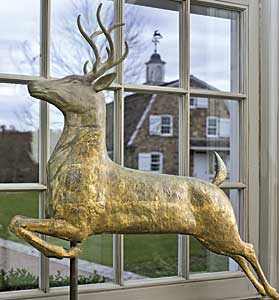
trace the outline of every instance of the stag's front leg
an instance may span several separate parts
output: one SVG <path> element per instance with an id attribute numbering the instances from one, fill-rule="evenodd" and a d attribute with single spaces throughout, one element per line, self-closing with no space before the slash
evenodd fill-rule
<path id="1" fill-rule="evenodd" d="M 51 244 L 45 241 L 35 234 L 36 233 L 44 234 L 66 240 L 80 242 L 84 240 L 88 235 L 85 233 L 80 232 L 80 230 L 67 222 L 63 220 L 45 219 L 35 219 L 27 218 L 23 216 L 16 216 L 11 219 L 10 225 L 10 230 L 16 234 L 19 237 L 25 240 L 40 251 L 47 257 L 52 257 L 61 259 L 64 258 L 72 258 L 77 256 L 81 253 L 81 249 L 77 247 L 73 247 L 69 249 L 64 249 L 63 247 Z"/>

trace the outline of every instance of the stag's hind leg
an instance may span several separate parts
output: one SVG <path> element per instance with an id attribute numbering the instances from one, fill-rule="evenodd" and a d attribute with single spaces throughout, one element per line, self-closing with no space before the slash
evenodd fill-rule
<path id="1" fill-rule="evenodd" d="M 244 243 L 244 253 L 240 255 L 242 256 L 249 261 L 262 283 L 268 295 L 269 296 L 273 299 L 279 300 L 279 295 L 276 290 L 269 284 L 267 280 L 259 263 L 257 258 L 252 244 Z"/>
<path id="2" fill-rule="evenodd" d="M 205 240 L 202 238 L 196 238 L 209 250 L 217 254 L 225 255 L 230 257 L 234 259 L 241 267 L 246 274 L 249 279 L 259 293 L 263 296 L 269 295 L 264 285 L 261 284 L 262 280 L 259 281 L 250 270 L 248 265 L 244 258 L 248 259 L 245 257 L 243 258 L 241 253 L 243 253 L 243 247 L 245 244 L 241 239 L 236 237 L 235 243 L 233 243 L 233 247 L 231 242 L 229 242 L 223 241 L 223 245 L 220 248 L 220 244 L 216 247 L 213 242 L 209 243 Z"/>
<path id="3" fill-rule="evenodd" d="M 35 234 L 36 233 L 44 234 L 63 239 L 68 240 L 79 242 L 85 239 L 87 235 L 80 232 L 80 230 L 67 222 L 63 220 L 43 219 L 34 219 L 28 218 L 21 216 L 15 216 L 10 223 L 10 227 L 11 231 L 15 233 L 19 237 L 25 240 L 36 248 L 43 253 L 46 257 L 65 258 L 70 258 L 75 257 L 82 251 L 77 247 L 73 247 L 69 249 L 64 249 L 63 247 L 54 245 L 49 243 L 45 241 Z"/>
<path id="4" fill-rule="evenodd" d="M 264 287 L 259 282 L 251 271 L 246 261 L 242 256 L 236 255 L 231 255 L 231 259 L 232 257 L 239 265 L 245 273 L 252 283 L 257 290 L 262 296 L 266 296 L 266 293 Z"/>

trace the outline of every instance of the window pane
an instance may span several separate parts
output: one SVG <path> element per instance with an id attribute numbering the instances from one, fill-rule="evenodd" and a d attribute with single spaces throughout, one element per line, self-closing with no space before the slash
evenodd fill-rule
<path id="1" fill-rule="evenodd" d="M 178 149 L 179 97 L 171 95 L 132 93 L 127 93 L 124 99 L 124 141 L 125 139 L 124 153 L 125 167 L 151 172 L 178 175 Z M 127 271 L 132 272 L 129 276 L 129 279 L 137 279 L 145 277 L 177 276 L 177 266 L 178 242 L 177 235 L 173 234 L 154 234 L 138 235 L 130 234 L 125 236 L 124 252 L 125 256 L 124 267 L 126 279 L 128 275 Z M 171 130 L 172 134 L 165 136 L 162 131 L 162 120 L 164 115 L 172 116 L 173 121 Z"/>
<path id="2" fill-rule="evenodd" d="M 101 235 L 92 236 L 78 246 L 82 249 L 82 253 L 79 256 L 78 263 L 79 285 L 109 282 L 113 280 L 114 273 L 112 265 L 113 265 L 112 258 L 112 235 L 106 234 Z M 70 259 L 50 259 L 50 287 L 66 286 L 70 284 L 69 280 L 70 268 Z M 69 248 L 70 243 L 56 238 L 48 238 L 48 241 L 54 244 Z"/>
<path id="3" fill-rule="evenodd" d="M 9 1 L 2 1 L 1 6 L 0 49 L 0 57 L 2 58 L 0 61 L 0 73 L 35 75 L 39 75 L 40 49 L 39 50 L 40 38 L 40 1 L 34 0 L 11 0 Z"/>
<path id="4" fill-rule="evenodd" d="M 191 176 L 200 178 L 207 181 L 212 181 L 215 175 L 216 163 L 214 152 L 215 151 L 221 156 L 227 167 L 228 171 L 227 180 L 236 182 L 239 181 L 239 105 L 239 101 L 227 100 L 218 100 L 210 98 L 212 99 L 205 99 L 207 104 L 199 105 L 199 101 L 196 101 L 197 105 L 191 107 L 190 112 L 190 172 Z"/>
<path id="5" fill-rule="evenodd" d="M 52 19 L 51 34 L 52 38 L 51 43 L 51 58 L 50 71 L 52 76 L 60 77 L 62 76 L 74 74 L 83 74 L 83 66 L 86 61 L 94 62 L 95 60 L 92 49 L 85 40 L 80 33 L 77 26 L 77 18 L 80 13 L 81 17 L 81 24 L 88 35 L 91 35 L 94 31 L 99 30 L 96 17 L 97 7 L 101 1 L 79 0 L 67 1 L 69 0 L 53 0 L 51 5 L 52 9 L 51 14 Z M 103 5 L 101 12 L 101 18 L 105 26 L 108 27 L 113 24 L 114 15 L 113 6 L 113 1 L 102 1 Z M 103 59 L 106 57 L 106 49 L 107 43 L 103 35 L 95 38 Z M 90 62 L 90 69 L 92 65 Z"/>
<path id="6" fill-rule="evenodd" d="M 18 290 L 25 289 L 33 289 L 38 288 L 39 264 L 40 264 L 38 251 L 30 245 L 13 234 L 8 228 L 11 218 L 15 215 L 22 215 L 33 218 L 38 218 L 38 193 L 32 192 L 20 192 L 16 193 L 0 193 L 0 204 L 1 208 L 0 213 L 1 224 L 0 233 L 0 270 L 0 291 Z"/>
<path id="7" fill-rule="evenodd" d="M 91 237 L 80 245 L 83 251 L 79 258 L 78 267 L 79 265 L 79 284 L 84 284 L 108 282 L 112 280 L 114 274 L 112 266 L 112 235 L 106 234 Z M 65 259 L 59 260 L 55 259 L 51 259 L 50 270 L 50 287 L 69 285 L 69 268 L 70 264 L 69 259 Z M 50 151 L 52 153 L 62 133 L 64 125 L 64 116 L 57 108 L 50 104 Z M 107 109 L 106 120 L 106 133 L 107 149 L 110 157 L 113 158 L 113 116 L 114 92 L 110 91 L 104 91 L 107 104 L 106 111 Z M 69 243 L 55 238 L 49 238 L 49 240 L 56 244 L 61 245 L 67 248 L 69 247 Z"/>
<path id="8" fill-rule="evenodd" d="M 29 96 L 26 86 L 21 85 L 7 84 L 0 83 L 0 102 L 1 106 L 0 117 L 0 155 L 1 159 L 0 166 L 0 183 L 17 183 L 38 182 L 38 140 L 39 136 L 38 132 L 39 124 L 39 101 Z"/>
<path id="9" fill-rule="evenodd" d="M 239 92 L 239 77 L 240 71 L 239 63 L 240 35 L 239 31 L 240 21 L 240 13 L 232 11 L 197 5 L 191 5 L 190 32 L 190 84 L 192 88 L 215 90 L 230 91 Z"/>
<path id="10" fill-rule="evenodd" d="M 125 38 L 129 45 L 129 55 L 125 62 L 125 79 L 126 83 L 146 84 L 150 85 L 179 86 L 179 4 L 172 1 L 161 1 L 153 2 L 149 6 L 145 6 L 147 2 L 139 0 L 126 0 L 125 11 Z"/>
<path id="11" fill-rule="evenodd" d="M 191 236 L 190 239 L 190 271 L 193 275 L 195 273 L 208 272 L 237 271 L 239 270 L 238 265 L 235 261 L 231 259 L 226 256 L 216 254 L 207 250 L 198 240 Z M 240 206 L 240 190 L 224 190 L 225 193 L 229 198 L 232 204 L 233 209 L 237 220 L 241 235 L 241 231 L 243 223 L 243 210 Z M 224 219 L 224 223 L 219 225 L 224 227 L 225 221 Z"/>

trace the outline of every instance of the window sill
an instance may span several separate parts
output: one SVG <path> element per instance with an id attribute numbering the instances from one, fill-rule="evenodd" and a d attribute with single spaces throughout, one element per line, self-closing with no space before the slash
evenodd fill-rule
<path id="1" fill-rule="evenodd" d="M 209 280 L 205 280 L 205 278 L 199 278 L 191 279 L 187 282 L 181 278 L 167 278 L 160 280 L 153 280 L 142 282 L 130 282 L 122 286 L 116 285 L 112 283 L 97 284 L 91 285 L 84 285 L 79 287 L 80 300 L 90 300 L 94 298 L 96 300 L 104 300 L 108 299 L 119 300 L 132 300 L 136 299 L 151 300 L 157 299 L 166 300 L 179 300 L 183 299 L 188 300 L 257 300 L 262 299 L 257 296 L 256 292 L 246 277 L 240 272 L 234 274 L 235 278 L 229 277 L 217 278 Z M 38 300 L 50 298 L 57 300 L 68 300 L 69 290 L 69 287 L 51 288 L 48 294 L 38 290 L 20 291 L 6 292 L 0 293 L 0 299 L 29 299 Z"/>

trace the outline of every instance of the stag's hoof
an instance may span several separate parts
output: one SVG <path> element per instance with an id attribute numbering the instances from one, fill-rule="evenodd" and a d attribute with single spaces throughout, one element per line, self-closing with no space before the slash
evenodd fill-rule
<path id="1" fill-rule="evenodd" d="M 82 251 L 80 248 L 76 247 L 71 247 L 67 252 L 68 258 L 76 258 Z"/>
<path id="2" fill-rule="evenodd" d="M 268 290 L 268 294 L 272 299 L 277 300 L 279 300 L 279 295 L 276 290 L 277 289 L 271 288 Z"/>
<path id="3" fill-rule="evenodd" d="M 268 295 L 267 294 L 264 288 L 262 287 L 261 289 L 259 286 L 258 290 L 259 294 L 264 297 Z"/>
<path id="4" fill-rule="evenodd" d="M 72 247 L 68 250 L 63 248 L 64 247 L 57 246 L 55 246 L 51 249 L 46 250 L 48 251 L 41 251 L 45 254 L 44 255 L 50 258 L 62 259 L 65 258 L 76 258 L 82 251 L 80 248 L 76 247 Z M 54 248 L 56 249 L 53 249 Z"/>

